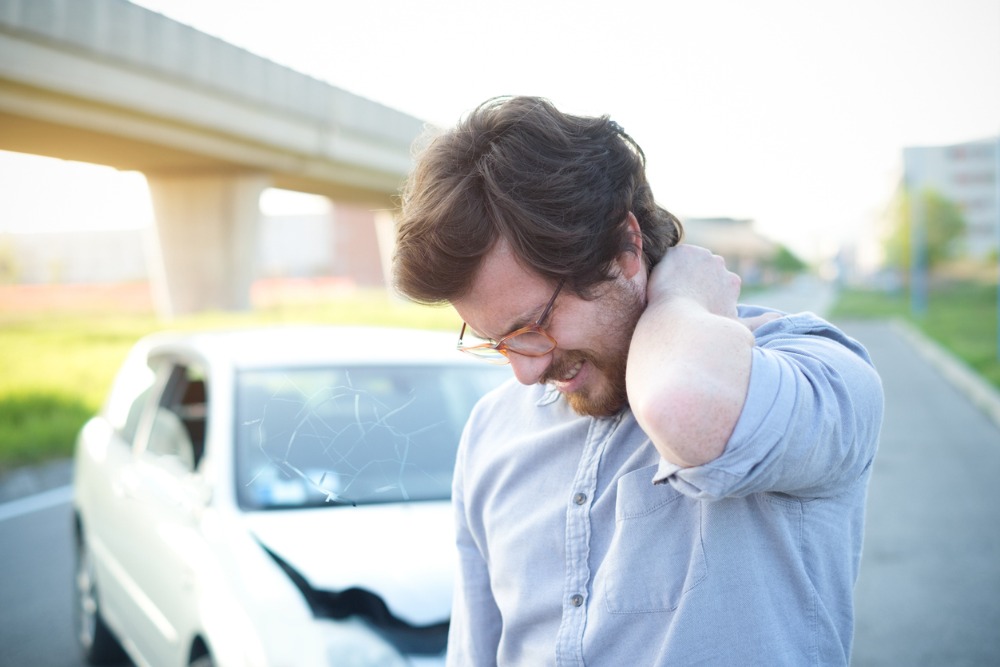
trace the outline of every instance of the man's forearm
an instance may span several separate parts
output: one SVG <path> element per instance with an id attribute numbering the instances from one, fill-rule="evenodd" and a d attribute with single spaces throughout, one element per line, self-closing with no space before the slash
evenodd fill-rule
<path id="1" fill-rule="evenodd" d="M 740 415 L 749 383 L 753 334 L 738 320 L 713 314 L 692 299 L 676 298 L 651 304 L 641 318 L 633 336 L 628 362 L 627 385 L 630 404 L 636 418 L 663 458 L 682 467 L 702 465 L 721 455 Z"/>

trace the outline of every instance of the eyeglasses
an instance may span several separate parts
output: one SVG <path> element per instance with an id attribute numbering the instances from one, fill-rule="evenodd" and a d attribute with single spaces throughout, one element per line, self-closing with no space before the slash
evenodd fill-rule
<path id="1" fill-rule="evenodd" d="M 533 324 L 516 330 L 495 341 L 491 339 L 486 342 L 466 346 L 463 340 L 467 325 L 463 323 L 456 348 L 493 364 L 509 364 L 509 353 L 513 352 L 527 357 L 539 357 L 550 353 L 557 345 L 556 340 L 545 331 L 542 327 L 552 308 L 556 299 L 566 280 L 561 280 L 537 321 Z"/>

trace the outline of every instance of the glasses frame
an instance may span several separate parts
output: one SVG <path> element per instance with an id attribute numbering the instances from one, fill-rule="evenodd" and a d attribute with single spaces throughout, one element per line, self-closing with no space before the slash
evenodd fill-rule
<path id="1" fill-rule="evenodd" d="M 464 321 L 462 326 L 457 344 L 457 350 L 470 354 L 490 363 L 501 364 L 510 363 L 509 352 L 529 357 L 541 357 L 550 353 L 558 346 L 557 342 L 542 326 L 548 317 L 555 302 L 565 283 L 565 279 L 561 279 L 558 284 L 552 296 L 546 305 L 538 319 L 532 324 L 509 333 L 503 336 L 495 342 L 464 346 L 463 342 L 464 334 L 468 325 Z M 524 352 L 510 349 L 506 342 L 525 333 L 536 333 L 544 337 L 551 343 L 551 347 L 543 352 Z M 500 353 L 501 357 L 493 358 L 477 354 L 479 350 L 492 350 Z"/>

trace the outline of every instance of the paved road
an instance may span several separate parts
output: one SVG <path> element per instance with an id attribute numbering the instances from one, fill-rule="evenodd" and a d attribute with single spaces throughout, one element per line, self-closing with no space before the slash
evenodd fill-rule
<path id="1" fill-rule="evenodd" d="M 868 347 L 883 378 L 887 403 L 880 450 L 871 482 L 865 551 L 857 593 L 857 629 L 853 665 L 857 667 L 951 667 L 1000 665 L 1000 483 L 1000 428 L 965 398 L 890 323 L 839 323 Z M 0 503 L 0 597 L 9 613 L 0 623 L 0 663 L 61 667 L 79 664 L 69 632 L 70 567 L 67 505 L 12 516 Z M 758 301 L 794 310 L 807 309 L 822 313 L 829 302 L 827 293 L 815 286 L 795 285 L 782 295 L 771 295 Z"/>
<path id="2" fill-rule="evenodd" d="M 50 501 L 36 504 L 29 512 L 4 512 L 0 519 L 0 640 L 0 665 L 15 667 L 82 667 L 84 663 L 76 646 L 73 632 L 72 605 L 73 565 L 71 531 L 71 514 L 67 493 L 56 491 L 56 499 L 51 494 L 39 497 Z M 0 508 L 17 509 L 17 505 L 4 504 Z"/>
<path id="3" fill-rule="evenodd" d="M 844 328 L 867 346 L 882 376 L 886 397 L 886 416 L 870 489 L 865 549 L 857 593 L 857 627 L 853 665 L 857 667 L 950 667 L 1000 665 L 1000 428 L 932 368 L 888 323 L 843 324 Z"/>

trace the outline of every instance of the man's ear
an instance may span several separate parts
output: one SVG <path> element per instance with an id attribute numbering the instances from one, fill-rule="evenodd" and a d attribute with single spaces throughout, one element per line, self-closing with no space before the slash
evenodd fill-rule
<path id="1" fill-rule="evenodd" d="M 639 271 L 643 268 L 642 235 L 639 224 L 634 214 L 629 210 L 625 222 L 627 229 L 627 234 L 629 235 L 630 245 L 627 249 L 620 253 L 616 260 L 623 275 L 626 279 L 630 279 Z"/>

